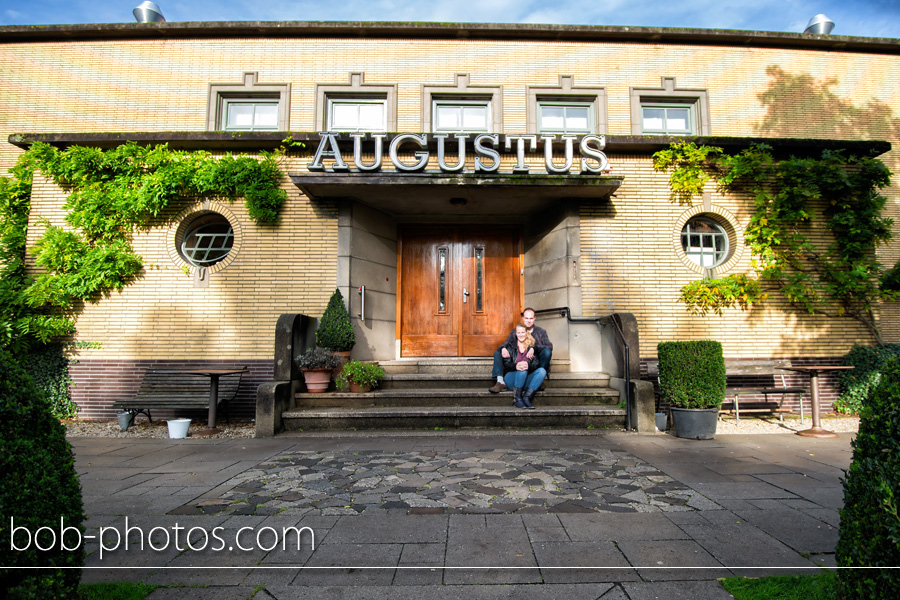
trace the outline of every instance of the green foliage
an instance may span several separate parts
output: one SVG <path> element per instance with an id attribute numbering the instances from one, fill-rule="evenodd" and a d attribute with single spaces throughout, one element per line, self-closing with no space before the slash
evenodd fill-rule
<path id="1" fill-rule="evenodd" d="M 736 577 L 725 578 L 721 580 L 722 585 L 737 600 L 841 600 L 838 591 L 838 573 L 834 571 L 825 571 L 815 575 L 780 575 L 756 578 Z"/>
<path id="2" fill-rule="evenodd" d="M 339 289 L 336 289 L 332 295 L 316 330 L 317 345 L 338 352 L 350 351 L 355 343 L 355 336 L 352 324 L 344 303 L 343 297 Z"/>
<path id="3" fill-rule="evenodd" d="M 282 174 L 275 160 L 284 152 L 262 153 L 262 158 L 227 155 L 218 158 L 204 151 L 172 151 L 165 145 L 145 147 L 130 142 L 108 150 L 73 145 L 63 151 L 44 143 L 34 143 L 20 158 L 9 176 L 0 179 L 0 345 L 18 353 L 74 331 L 74 316 L 82 302 L 96 302 L 103 296 L 123 289 L 140 275 L 144 260 L 133 251 L 130 238 L 138 230 L 161 224 L 161 212 L 174 202 L 186 198 L 244 198 L 249 216 L 258 223 L 275 223 L 287 195 L 279 184 Z M 37 169 L 67 190 L 65 228 L 42 222 L 45 231 L 32 249 L 41 272 L 34 278 L 25 273 L 25 234 L 28 221 L 33 174 Z"/>
<path id="4" fill-rule="evenodd" d="M 734 155 L 726 155 L 716 148 L 681 143 L 654 155 L 654 166 L 659 170 L 671 170 L 670 187 L 679 202 L 688 203 L 700 193 L 708 180 L 715 178 L 722 192 L 746 192 L 754 199 L 754 212 L 745 231 L 745 243 L 750 247 L 757 276 L 778 286 L 787 299 L 810 313 L 851 317 L 866 326 L 879 344 L 883 341 L 872 311 L 879 301 L 900 299 L 900 274 L 887 273 L 877 259 L 875 249 L 891 239 L 893 221 L 880 215 L 887 201 L 878 191 L 890 184 L 890 173 L 885 164 L 876 158 L 847 155 L 839 151 L 824 150 L 819 158 L 791 158 L 776 161 L 771 147 L 759 144 Z M 813 202 L 824 207 L 822 215 L 834 241 L 828 243 L 818 241 L 811 235 L 809 226 L 814 216 Z M 702 309 L 702 305 L 687 304 L 690 309 Z M 704 295 L 696 293 L 695 298 L 702 300 Z"/>
<path id="5" fill-rule="evenodd" d="M 744 274 L 736 274 L 717 279 L 707 279 L 696 280 L 683 287 L 678 301 L 685 303 L 693 314 L 705 315 L 712 311 L 721 316 L 724 308 L 731 308 L 740 307 L 743 311 L 765 299 L 767 295 L 761 288 L 759 281 L 751 278 Z"/>
<path id="6" fill-rule="evenodd" d="M 881 346 L 867 346 L 855 344 L 849 353 L 843 357 L 841 364 L 855 366 L 853 370 L 841 371 L 839 375 L 840 396 L 833 404 L 835 409 L 841 412 L 853 414 L 859 414 L 866 400 L 881 380 L 883 367 L 887 361 L 895 357 L 900 357 L 900 344 L 885 344 Z"/>
<path id="7" fill-rule="evenodd" d="M 61 521 L 83 534 L 83 516 L 81 491 L 74 465 L 74 457 L 63 427 L 52 415 L 47 401 L 31 379 L 8 352 L 0 349 L 0 471 L 4 480 L 0 488 L 0 567 L 0 597 L 14 599 L 67 599 L 75 597 L 81 569 L 64 567 L 82 567 L 84 560 L 83 546 L 79 543 L 76 550 L 64 550 L 59 542 Z M 44 526 L 56 531 L 56 544 L 46 550 L 38 550 L 33 543 L 33 535 Z M 12 545 L 14 538 L 16 547 L 25 548 L 28 537 L 19 527 L 25 527 L 32 535 L 32 543 L 29 549 L 15 550 Z M 79 537 L 71 530 L 65 539 L 67 547 L 75 547 Z M 49 547 L 52 540 L 45 530 L 39 537 L 42 549 Z M 14 520 L 17 534 L 13 539 L 10 518 Z M 48 568 L 39 570 L 24 570 L 24 566 Z"/>
<path id="8" fill-rule="evenodd" d="M 891 269 L 884 272 L 881 281 L 881 290 L 885 293 L 900 293 L 900 261 Z"/>
<path id="9" fill-rule="evenodd" d="M 53 416 L 57 418 L 71 418 L 76 416 L 78 407 L 71 399 L 69 392 L 69 387 L 72 383 L 68 371 L 70 360 L 65 354 L 64 344 L 56 342 L 33 348 L 31 352 L 25 356 L 22 365 L 25 370 L 47 399 Z"/>
<path id="10" fill-rule="evenodd" d="M 143 583 L 121 582 L 113 582 L 109 583 L 104 583 L 82 584 L 79 588 L 79 595 L 77 600 L 142 600 L 152 592 L 158 586 L 150 585 Z"/>
<path id="11" fill-rule="evenodd" d="M 712 160 L 723 152 L 721 148 L 706 146 L 698 146 L 692 143 L 681 142 L 672 144 L 669 149 L 659 151 L 654 156 L 654 169 L 658 171 L 671 171 L 669 183 L 672 194 L 672 200 L 682 204 L 690 205 L 693 198 L 701 193 L 710 176 L 707 171 Z"/>
<path id="12" fill-rule="evenodd" d="M 881 381 L 871 390 L 861 410 L 859 431 L 853 442 L 853 459 L 844 481 L 844 507 L 841 511 L 840 537 L 836 550 L 837 564 L 842 567 L 895 567 L 900 564 L 900 445 L 900 357 L 894 357 L 883 364 Z M 866 569 L 851 568 L 840 571 L 841 590 L 847 599 L 876 599 L 900 597 L 900 572 L 896 568 Z"/>
<path id="13" fill-rule="evenodd" d="M 305 353 L 299 356 L 294 359 L 298 368 L 305 370 L 316 370 L 320 369 L 327 370 L 335 370 L 342 367 L 343 361 L 342 357 L 329 350 L 317 347 L 308 349 Z"/>
<path id="14" fill-rule="evenodd" d="M 658 344 L 659 373 L 660 388 L 663 399 L 673 407 L 697 409 L 719 408 L 725 398 L 726 374 L 722 345 L 716 340 L 663 342 Z"/>
<path id="15" fill-rule="evenodd" d="M 351 383 L 370 389 L 376 387 L 385 375 L 384 369 L 376 362 L 364 362 L 351 360 L 344 365 L 336 380 L 336 384 L 339 389 L 344 389 Z"/>

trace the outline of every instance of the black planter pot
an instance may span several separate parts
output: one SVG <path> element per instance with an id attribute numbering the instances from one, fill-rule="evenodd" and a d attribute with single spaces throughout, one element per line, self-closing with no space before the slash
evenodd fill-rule
<path id="1" fill-rule="evenodd" d="M 675 436 L 690 439 L 714 439 L 716 431 L 719 408 L 701 409 L 689 409 L 670 407 L 674 428 Z"/>

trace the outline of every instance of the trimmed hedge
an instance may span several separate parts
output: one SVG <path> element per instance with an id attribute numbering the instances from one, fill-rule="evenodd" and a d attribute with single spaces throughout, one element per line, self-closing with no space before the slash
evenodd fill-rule
<path id="1" fill-rule="evenodd" d="M 70 397 L 69 388 L 72 383 L 69 373 L 70 360 L 66 357 L 63 344 L 57 342 L 33 347 L 23 359 L 23 367 L 38 388 L 43 391 L 50 405 L 52 414 L 58 418 L 72 418 L 76 416 L 79 407 Z"/>
<path id="2" fill-rule="evenodd" d="M 344 303 L 343 297 L 339 289 L 336 289 L 332 295 L 316 331 L 317 346 L 337 352 L 350 351 L 355 343 L 355 336 L 352 323 Z"/>
<path id="3" fill-rule="evenodd" d="M 849 353 L 842 358 L 841 365 L 853 365 L 856 369 L 839 372 L 840 396 L 833 404 L 835 411 L 851 414 L 859 414 L 870 392 L 880 381 L 884 363 L 893 357 L 900 357 L 900 344 L 886 344 L 879 346 L 868 346 L 855 344 Z"/>
<path id="4" fill-rule="evenodd" d="M 85 561 L 81 538 L 84 518 L 80 485 L 76 474 L 72 450 L 65 438 L 65 428 L 52 415 L 47 400 L 32 380 L 7 351 L 0 352 L 0 499 L 0 597 L 19 600 L 30 599 L 68 599 L 77 597 L 77 589 L 81 573 L 79 568 L 58 569 L 54 567 L 81 567 Z M 76 549 L 64 550 L 60 543 L 61 520 L 66 528 L 65 546 Z M 24 566 L 50 567 L 50 569 L 24 570 Z M 35 538 L 39 543 L 43 550 L 36 548 Z M 12 527 L 13 522 L 16 529 L 14 538 Z"/>
<path id="5" fill-rule="evenodd" d="M 883 363 L 881 380 L 870 392 L 861 410 L 859 431 L 853 442 L 853 459 L 844 481 L 844 507 L 841 511 L 840 535 L 836 556 L 839 567 L 897 567 L 900 563 L 900 444 L 900 358 L 895 357 Z M 900 572 L 896 569 L 851 569 L 840 570 L 841 587 L 845 598 L 879 600 L 885 598 L 900 598 Z"/>
<path id="6" fill-rule="evenodd" d="M 697 409 L 720 408 L 725 397 L 726 383 L 726 371 L 722 346 L 719 342 L 710 340 L 694 341 L 662 342 L 658 344 L 659 373 L 660 387 L 663 400 L 674 407 Z"/>

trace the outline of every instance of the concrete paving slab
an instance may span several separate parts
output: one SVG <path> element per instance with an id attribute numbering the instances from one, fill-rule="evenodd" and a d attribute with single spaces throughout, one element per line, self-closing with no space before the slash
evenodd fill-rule
<path id="1" fill-rule="evenodd" d="M 640 579 L 626 558 L 613 542 L 605 541 L 595 541 L 593 542 L 543 542 L 534 545 L 535 556 L 541 567 L 541 574 L 545 582 L 554 584 L 575 583 L 620 582 Z"/>
<path id="2" fill-rule="evenodd" d="M 326 435 L 292 435 L 263 440 L 128 440 L 88 438 L 73 439 L 90 529 L 120 525 L 125 516 L 144 527 L 199 526 L 210 532 L 217 525 L 230 537 L 246 526 L 245 535 L 254 536 L 265 527 L 310 526 L 315 533 L 315 546 L 291 552 L 259 549 L 233 557 L 223 553 L 206 559 L 193 553 L 128 552 L 99 559 L 95 540 L 87 561 L 104 568 L 85 570 L 85 580 L 153 580 L 175 585 L 200 580 L 212 588 L 167 588 L 151 597 L 247 598 L 262 584 L 255 598 L 386 598 L 511 598 L 634 600 L 638 598 L 727 598 L 714 578 L 730 571 L 744 576 L 782 573 L 767 567 L 833 566 L 837 509 L 843 501 L 839 477 L 850 461 L 849 437 L 808 442 L 791 435 L 723 436 L 709 444 L 670 437 L 600 432 L 574 434 L 462 432 L 386 434 L 334 432 Z M 281 458 L 301 461 L 303 453 L 326 453 L 331 487 L 316 508 L 292 501 L 291 477 L 299 480 L 304 464 L 273 493 L 246 485 L 255 481 L 267 486 L 271 465 Z M 408 476 L 405 485 L 365 487 L 355 496 L 347 491 L 379 469 Z M 412 514 L 432 510 L 438 493 L 447 498 L 485 499 L 485 506 L 464 506 L 487 514 L 461 514 L 461 508 L 446 507 L 441 514 Z M 184 564 L 201 575 L 192 580 L 183 569 L 163 568 L 170 563 Z M 416 488 L 417 507 L 401 499 L 407 487 Z M 642 500 L 647 513 L 619 503 Z M 235 574 L 217 578 L 215 566 L 230 568 Z M 540 502 L 562 512 L 534 513 Z M 531 460 L 549 447 L 553 458 Z M 240 510 L 221 510 L 240 499 Z M 354 478 L 341 470 L 352 463 Z M 601 570 L 602 563 L 620 568 Z"/>
<path id="3" fill-rule="evenodd" d="M 668 513 L 594 514 L 562 514 L 558 516 L 569 537 L 575 542 L 606 540 L 610 541 L 688 539 L 687 535 L 668 518 Z"/>
<path id="4" fill-rule="evenodd" d="M 698 582 L 681 582 L 623 583 L 622 586 L 628 595 L 629 600 L 658 600 L 662 598 L 666 600 L 733 600 L 733 596 L 729 593 L 717 581 L 700 581 Z"/>
<path id="5" fill-rule="evenodd" d="M 620 542 L 616 545 L 629 562 L 635 567 L 640 578 L 647 581 L 694 580 L 701 579 L 714 579 L 731 576 L 731 572 L 723 567 L 720 563 L 696 542 L 691 540 L 643 541 L 636 540 Z"/>

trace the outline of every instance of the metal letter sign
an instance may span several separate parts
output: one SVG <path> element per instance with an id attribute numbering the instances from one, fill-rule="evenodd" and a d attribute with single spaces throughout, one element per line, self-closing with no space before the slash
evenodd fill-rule
<path id="1" fill-rule="evenodd" d="M 388 134 L 350 133 L 349 137 L 353 139 L 353 167 L 344 162 L 339 146 L 340 132 L 321 132 L 319 144 L 311 162 L 307 166 L 308 170 L 329 172 L 344 171 L 375 172 L 382 170 L 384 142 Z M 388 154 L 392 165 L 397 172 L 411 173 L 423 171 L 430 160 L 429 143 L 429 133 L 399 133 L 390 140 Z M 578 150 L 581 155 L 580 174 L 600 174 L 609 169 L 609 162 L 605 152 L 605 135 L 585 135 L 578 141 Z M 499 170 L 501 163 L 501 155 L 498 149 L 501 143 L 500 134 L 480 134 L 475 137 L 472 146 L 475 173 L 493 173 Z M 548 174 L 568 174 L 575 165 L 575 143 L 579 136 L 564 133 L 560 138 L 564 148 L 564 160 L 560 166 L 554 155 L 554 143 L 558 137 L 554 135 L 542 135 L 544 160 L 544 166 Z M 451 134 L 439 133 L 431 136 L 436 144 L 438 166 L 441 172 L 464 174 L 470 135 L 462 133 L 452 134 L 457 143 L 457 150 L 449 152 L 456 155 L 454 164 L 448 164 L 446 143 Z M 504 145 L 507 152 L 515 151 L 515 165 L 511 171 L 515 174 L 529 173 L 529 167 L 526 163 L 526 152 L 537 152 L 537 135 L 524 135 L 506 135 Z M 404 162 L 399 155 L 403 144 L 412 144 L 418 147 L 413 152 L 414 162 Z M 368 164 L 363 162 L 364 144 L 368 143 L 370 135 L 374 159 Z M 325 159 L 334 162 L 329 168 L 324 165 Z"/>

